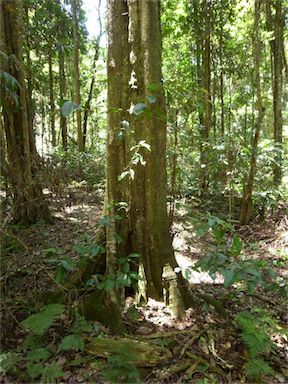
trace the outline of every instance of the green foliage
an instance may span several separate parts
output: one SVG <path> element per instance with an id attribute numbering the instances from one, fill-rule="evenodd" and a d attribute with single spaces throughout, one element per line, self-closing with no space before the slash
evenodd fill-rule
<path id="1" fill-rule="evenodd" d="M 99 189 L 104 184 L 105 174 L 104 151 L 95 150 L 90 152 L 83 152 L 79 153 L 75 147 L 71 146 L 65 151 L 59 148 L 53 153 L 46 158 L 46 170 L 43 176 L 43 183 L 53 191 L 57 195 L 64 187 L 76 182 L 81 183 L 81 185 L 85 185 L 91 190 Z"/>
<path id="2" fill-rule="evenodd" d="M 50 304 L 44 308 L 42 312 L 32 315 L 22 321 L 22 324 L 27 330 L 32 331 L 37 335 L 43 335 L 48 328 L 57 320 L 64 311 L 65 306 L 61 304 Z"/>
<path id="3" fill-rule="evenodd" d="M 72 329 L 72 334 L 64 337 L 61 342 L 58 349 L 59 352 L 68 350 L 83 351 L 84 349 L 84 340 L 82 334 L 85 333 L 93 332 L 93 327 L 86 320 L 86 319 L 81 316 L 77 313 L 76 312 L 75 319 Z"/>
<path id="4" fill-rule="evenodd" d="M 131 263 L 134 258 L 138 258 L 141 256 L 136 253 L 132 253 L 125 257 L 118 258 L 117 263 L 118 261 L 118 266 L 115 273 L 110 273 L 104 276 L 100 274 L 98 274 L 93 277 L 86 282 L 87 285 L 95 285 L 98 289 L 102 289 L 107 292 L 112 289 L 116 287 L 128 287 L 132 286 L 143 278 L 136 272 L 131 269 Z"/>
<path id="5" fill-rule="evenodd" d="M 26 355 L 27 360 L 35 362 L 38 362 L 42 360 L 46 360 L 51 356 L 51 352 L 48 349 L 44 348 L 37 348 L 39 349 L 34 349 L 27 353 L 27 357 Z"/>
<path id="6" fill-rule="evenodd" d="M 13 105 L 14 107 L 18 107 L 19 103 L 19 97 L 18 93 L 20 88 L 20 86 L 17 80 L 17 79 L 7 72 L 1 69 L 0 72 L 0 84 L 1 102 L 4 108 L 7 109 Z M 0 51 L 1 56 L 5 55 L 5 58 L 8 59 L 8 57 Z"/>
<path id="7" fill-rule="evenodd" d="M 126 177 L 130 177 L 131 180 L 134 180 L 135 175 L 135 171 L 133 167 L 134 166 L 138 164 L 140 164 L 143 166 L 147 165 L 143 155 L 140 152 L 141 148 L 146 150 L 151 151 L 150 145 L 143 140 L 140 140 L 138 144 L 134 146 L 131 147 L 130 150 L 133 154 L 129 163 L 126 167 L 126 168 L 118 177 L 118 181 L 120 181 L 126 178 Z"/>
<path id="8" fill-rule="evenodd" d="M 245 368 L 245 371 L 248 377 L 252 379 L 257 379 L 255 380 L 261 379 L 263 375 L 271 376 L 275 376 L 275 372 L 263 359 L 259 358 L 253 358 L 253 360 L 249 360 Z"/>
<path id="9" fill-rule="evenodd" d="M 269 353 L 273 347 L 273 344 L 268 333 L 271 332 L 271 323 L 274 324 L 273 320 L 260 310 L 257 310 L 253 313 L 246 311 L 240 312 L 235 318 L 236 326 L 241 329 L 241 338 L 247 347 L 249 355 L 249 360 L 245 367 L 245 372 L 248 378 L 252 379 L 261 380 L 264 375 L 274 375 L 275 373 L 273 369 L 266 363 L 262 356 Z"/>
<path id="10" fill-rule="evenodd" d="M 84 347 L 84 342 L 83 337 L 82 337 L 79 335 L 68 335 L 63 338 L 59 346 L 58 350 L 59 352 L 64 351 L 72 350 L 79 351 L 83 351 Z"/>
<path id="11" fill-rule="evenodd" d="M 16 369 L 16 364 L 20 359 L 19 355 L 17 353 L 11 352 L 7 352 L 5 353 L 1 353 L 0 356 L 0 374 L 13 373 Z"/>
<path id="12" fill-rule="evenodd" d="M 54 259 L 48 259 L 47 261 L 48 263 L 56 265 L 57 267 L 56 273 L 54 278 L 55 282 L 59 284 L 63 284 L 66 279 L 69 272 L 73 272 L 74 270 L 74 263 L 72 259 L 68 258 L 61 258 L 57 259 L 53 258 Z"/>
<path id="13" fill-rule="evenodd" d="M 193 269 L 200 269 L 209 273 L 213 280 L 218 272 L 224 276 L 224 286 L 227 288 L 237 282 L 241 282 L 247 286 L 248 293 L 252 293 L 257 286 L 261 286 L 266 289 L 279 292 L 281 294 L 285 294 L 285 289 L 283 285 L 283 278 L 280 278 L 269 266 L 267 261 L 260 259 L 247 259 L 242 253 L 243 245 L 241 239 L 235 234 L 232 226 L 221 219 L 214 216 L 209 215 L 207 222 L 201 229 L 203 234 L 208 229 L 213 234 L 216 244 L 216 250 L 206 255 L 197 262 Z"/>
<path id="14" fill-rule="evenodd" d="M 70 328 L 72 333 L 64 337 L 58 345 L 58 348 L 53 348 L 44 337 L 44 332 L 48 330 L 53 324 L 56 319 L 64 312 L 64 305 L 52 304 L 45 308 L 42 312 L 30 316 L 21 323 L 29 332 L 24 340 L 19 353 L 8 352 L 0 354 L 0 373 L 9 373 L 13 374 L 17 371 L 21 378 L 22 372 L 24 366 L 31 380 L 43 383 L 53 383 L 64 374 L 58 362 L 52 360 L 60 354 L 67 351 L 84 351 L 84 344 L 83 333 L 92 332 L 93 328 L 83 317 L 76 313 L 73 325 Z M 53 350 L 57 350 L 56 354 Z"/>
<path id="15" fill-rule="evenodd" d="M 55 380 L 63 376 L 65 372 L 63 372 L 58 364 L 54 362 L 54 363 L 42 365 L 43 364 L 27 364 L 27 370 L 30 377 L 34 380 L 40 377 L 40 382 L 43 383 L 51 384 L 55 383 Z"/>
<path id="16" fill-rule="evenodd" d="M 132 354 L 127 351 L 123 351 L 122 355 L 117 355 L 108 357 L 106 364 L 101 371 L 101 374 L 104 380 L 108 380 L 112 383 L 140 383 L 140 377 L 136 367 L 133 363 L 133 358 Z"/>

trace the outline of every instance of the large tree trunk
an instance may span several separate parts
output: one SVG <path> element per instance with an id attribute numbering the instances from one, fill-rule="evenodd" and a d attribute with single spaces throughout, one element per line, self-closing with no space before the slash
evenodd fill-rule
<path id="1" fill-rule="evenodd" d="M 79 64 L 79 39 L 78 22 L 78 18 L 77 14 L 78 10 L 78 0 L 71 0 L 72 10 L 73 32 L 74 55 L 73 62 L 74 86 L 75 102 L 79 105 L 81 104 L 80 87 Z M 79 108 L 76 112 L 77 126 L 77 143 L 79 151 L 84 151 L 84 143 L 82 130 L 81 115 L 81 111 Z"/>
<path id="2" fill-rule="evenodd" d="M 252 144 L 249 175 L 245 185 L 242 200 L 241 210 L 240 217 L 240 225 L 248 224 L 251 219 L 252 209 L 252 195 L 256 171 L 257 161 L 257 151 L 261 128 L 264 116 L 264 111 L 262 101 L 261 89 L 260 74 L 260 44 L 259 29 L 260 7 L 260 0 L 255 0 L 254 21 L 254 40 L 253 45 L 254 67 L 255 74 L 254 77 L 254 87 L 256 90 L 256 107 L 258 114 L 255 126 L 255 131 Z"/>
<path id="3" fill-rule="evenodd" d="M 125 1 L 109 0 L 108 69 L 108 132 L 107 155 L 107 204 L 109 208 L 110 224 L 107 229 L 107 269 L 115 269 L 118 259 L 132 252 L 140 253 L 147 286 L 147 296 L 157 299 L 163 299 L 163 271 L 168 265 L 171 272 L 169 276 L 173 280 L 173 270 L 177 265 L 174 255 L 169 234 L 169 221 L 167 211 L 166 140 L 166 117 L 164 93 L 161 81 L 161 54 L 160 9 L 159 1 L 150 1 L 140 2 L 136 0 Z M 174 304 L 180 314 L 183 305 L 180 290 L 185 298 L 184 287 L 177 284 L 177 277 L 174 273 Z M 127 110 L 131 102 L 135 104 L 140 103 L 146 104 L 145 111 L 137 116 L 127 116 Z M 122 221 L 114 222 L 115 215 L 119 213 L 119 203 L 125 201 L 128 206 Z M 136 152 L 143 156 L 144 166 L 139 163 L 133 164 L 131 158 Z M 119 181 L 119 175 L 130 169 L 130 177 Z M 131 129 L 122 130 L 124 120 L 130 121 Z M 138 144 L 142 142 L 148 143 L 150 150 Z M 121 236 L 121 241 L 117 240 L 116 233 Z M 139 146 L 131 152 L 131 146 Z M 131 61 L 129 66 L 129 55 Z"/>
<path id="4" fill-rule="evenodd" d="M 29 123 L 29 118 L 27 110 L 27 101 L 23 62 L 23 5 L 21 0 L 15 0 L 13 3 L 1 0 L 1 13 L 3 17 L 1 24 L 1 35 L 3 47 L 1 47 L 8 57 L 8 61 L 4 69 L 17 80 L 19 84 L 18 95 L 18 101 L 19 105 L 13 101 L 7 101 L 6 106 L 3 110 L 3 116 L 7 145 L 7 154 L 10 167 L 10 178 L 13 195 L 13 216 L 14 222 L 26 224 L 33 223 L 40 219 L 50 220 L 49 212 L 43 196 L 42 189 L 36 174 L 37 170 L 37 164 L 34 157 L 35 153 L 34 140 L 33 133 Z"/>

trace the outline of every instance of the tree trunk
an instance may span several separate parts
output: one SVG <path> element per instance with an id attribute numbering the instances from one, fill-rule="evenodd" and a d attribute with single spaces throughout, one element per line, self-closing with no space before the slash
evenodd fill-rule
<path id="1" fill-rule="evenodd" d="M 221 4 L 220 23 L 220 51 L 219 55 L 220 65 L 220 93 L 221 113 L 221 130 L 220 128 L 221 133 L 221 137 L 224 138 L 225 130 L 225 119 L 224 98 L 224 75 L 223 54 L 223 0 L 221 0 Z"/>
<path id="2" fill-rule="evenodd" d="M 78 10 L 78 0 L 71 0 L 72 12 L 73 29 L 74 57 L 73 66 L 75 94 L 75 102 L 79 105 L 81 104 L 80 87 L 79 64 L 79 41 L 78 18 L 77 14 Z M 77 143 L 79 151 L 84 151 L 84 143 L 82 130 L 81 115 L 81 111 L 79 108 L 76 112 L 77 124 Z"/>
<path id="3" fill-rule="evenodd" d="M 55 111 L 54 90 L 54 80 L 53 71 L 52 50 L 52 44 L 50 41 L 48 44 L 48 56 L 49 76 L 49 92 L 50 112 L 50 127 L 52 139 L 51 141 L 52 145 L 52 147 L 56 147 L 56 140 L 55 119 Z"/>
<path id="4" fill-rule="evenodd" d="M 209 137 L 211 129 L 212 121 L 211 85 L 211 7 L 208 0 L 204 0 L 203 6 L 204 10 L 205 26 L 203 38 L 204 41 L 202 53 L 202 69 L 201 89 L 203 104 L 203 114 L 200 120 L 200 168 L 199 187 L 202 195 L 206 195 L 209 182 L 208 177 L 208 168 L 209 146 Z"/>
<path id="5" fill-rule="evenodd" d="M 99 57 L 99 48 L 100 38 L 96 40 L 95 48 L 95 52 L 93 62 L 93 73 L 90 85 L 89 93 L 86 101 L 84 109 L 83 128 L 83 146 L 84 150 L 86 146 L 87 134 L 87 130 L 88 118 L 90 110 L 90 105 L 92 100 L 93 92 L 95 81 L 96 74 L 95 72 L 96 68 L 96 64 Z"/>
<path id="6" fill-rule="evenodd" d="M 260 0 L 255 0 L 254 17 L 254 40 L 253 45 L 254 67 L 255 74 L 254 75 L 254 87 L 256 90 L 256 109 L 258 113 L 257 119 L 255 125 L 255 131 L 252 144 L 250 164 L 250 169 L 247 182 L 246 183 L 243 194 L 242 201 L 240 217 L 240 225 L 248 224 L 251 219 L 252 209 L 252 195 L 257 162 L 257 151 L 261 128 L 264 116 L 264 111 L 262 101 L 261 89 L 260 74 L 260 44 L 259 29 L 260 7 Z"/>
<path id="7" fill-rule="evenodd" d="M 60 45 L 59 50 L 59 72 L 60 92 L 60 104 L 61 106 L 64 102 L 66 90 L 65 68 L 65 58 L 64 47 Z M 67 149 L 68 144 L 67 137 L 67 121 L 65 117 L 64 117 L 61 112 L 60 117 L 60 126 L 62 138 L 62 145 L 64 150 L 66 151 Z"/>
<path id="8" fill-rule="evenodd" d="M 275 10 L 276 10 L 274 26 L 274 46 L 273 55 L 274 71 L 273 88 L 273 101 L 274 123 L 274 139 L 276 146 L 276 153 L 274 173 L 274 177 L 275 183 L 279 185 L 281 183 L 282 175 L 282 158 L 281 153 L 283 137 L 282 109 L 282 72 L 283 66 L 282 47 L 284 39 L 283 36 L 283 25 L 284 23 L 282 11 L 282 0 L 275 0 Z"/>
<path id="9" fill-rule="evenodd" d="M 5 70 L 13 76 L 19 82 L 18 98 L 19 106 L 10 101 L 9 110 L 3 108 L 3 116 L 7 147 L 7 155 L 10 167 L 10 178 L 13 196 L 13 220 L 17 223 L 27 224 L 34 223 L 40 219 L 50 220 L 49 212 L 43 196 L 42 189 L 36 174 L 37 168 L 33 158 L 35 148 L 31 147 L 35 141 L 34 140 L 33 133 L 29 126 L 29 122 L 23 62 L 23 5 L 21 0 L 15 0 L 13 3 L 1 0 L 1 13 L 3 16 L 3 22 L 1 22 L 1 35 L 4 39 L 3 44 L 4 52 L 9 56 L 9 61 Z"/>
<path id="10" fill-rule="evenodd" d="M 183 277 L 175 274 L 174 269 L 177 265 L 173 251 L 169 231 L 169 222 L 167 210 L 166 161 L 166 118 L 164 94 L 161 82 L 161 55 L 160 12 L 159 1 L 140 2 L 136 0 L 108 0 L 108 124 L 107 147 L 107 182 L 105 204 L 105 210 L 109 223 L 106 228 L 106 276 L 116 276 L 119 268 L 119 259 L 133 253 L 140 253 L 140 268 L 146 280 L 146 295 L 155 299 L 163 299 L 163 280 L 170 295 L 169 301 L 177 317 L 181 317 L 184 309 L 183 299 L 187 307 L 190 303 Z M 145 112 L 137 116 L 127 114 L 131 101 L 146 104 Z M 114 306 L 121 306 L 121 288 L 115 287 L 109 291 L 109 297 Z M 136 153 L 142 157 L 142 164 L 133 162 Z M 123 172 L 129 170 L 130 177 L 123 177 Z M 146 149 L 149 144 L 150 151 Z"/>

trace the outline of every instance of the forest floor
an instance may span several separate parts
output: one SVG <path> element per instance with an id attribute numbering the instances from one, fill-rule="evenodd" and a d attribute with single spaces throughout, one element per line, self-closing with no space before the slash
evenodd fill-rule
<path id="1" fill-rule="evenodd" d="M 256 317 L 261 314 L 262 324 L 266 324 L 264 318 L 273 318 L 273 332 L 268 331 L 274 346 L 260 356 L 274 369 L 274 375 L 265 375 L 260 379 L 260 383 L 287 383 L 287 334 L 282 332 L 287 322 L 287 298 L 259 288 L 249 295 L 240 283 L 226 289 L 223 284 L 223 276 L 217 275 L 213 281 L 207 272 L 192 270 L 189 274 L 189 282 L 195 305 L 186 311 L 185 319 L 180 322 L 174 319 L 169 308 L 162 303 L 150 299 L 147 304 L 137 307 L 131 297 L 127 298 L 123 315 L 127 329 L 126 339 L 147 343 L 160 353 L 154 361 L 148 356 L 137 362 L 129 355 L 114 360 L 106 354 L 91 354 L 91 350 L 59 352 L 57 345 L 60 339 L 69 333 L 72 325 L 71 314 L 67 312 L 54 323 L 46 336 L 52 354 L 45 364 L 56 362 L 61 372 L 55 382 L 72 383 L 136 382 L 155 383 L 193 383 L 204 384 L 257 382 L 246 378 L 244 369 L 249 359 L 249 352 L 235 324 L 235 316 L 240 312 L 253 310 Z M 55 273 L 60 264 L 57 260 L 77 260 L 76 246 L 93 241 L 97 224 L 102 212 L 99 197 L 80 188 L 74 192 L 53 200 L 55 222 L 52 226 L 42 223 L 25 228 L 10 227 L 2 243 L 3 248 L 1 264 L 1 340 L 2 352 L 18 352 L 18 361 L 13 369 L 0 370 L 0 383 L 40 382 L 38 378 L 33 381 L 25 374 L 27 359 L 23 358 L 23 343 L 26 333 L 21 320 L 43 308 L 42 294 L 55 288 Z M 276 217 L 242 228 L 238 233 L 244 244 L 243 252 L 247 257 L 266 260 L 276 273 L 284 277 L 288 254 L 288 217 L 280 213 Z M 212 235 L 198 236 L 195 220 L 191 220 L 191 209 L 184 204 L 177 213 L 173 230 L 173 243 L 178 263 L 182 269 L 188 269 L 206 254 L 216 248 Z M 95 322 L 89 336 L 118 340 L 107 328 Z M 204 212 L 192 207 L 193 216 L 204 217 Z"/>

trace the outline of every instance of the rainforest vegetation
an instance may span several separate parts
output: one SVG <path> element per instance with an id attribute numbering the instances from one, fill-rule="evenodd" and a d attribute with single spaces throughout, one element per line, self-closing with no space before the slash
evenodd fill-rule
<path id="1" fill-rule="evenodd" d="M 287 0 L 0 0 L 0 110 L 1 278 L 0 382 L 5 383 L 191 383 L 199 384 L 238 383 L 287 383 L 287 341 L 288 179 L 288 84 L 287 41 L 288 29 Z"/>

